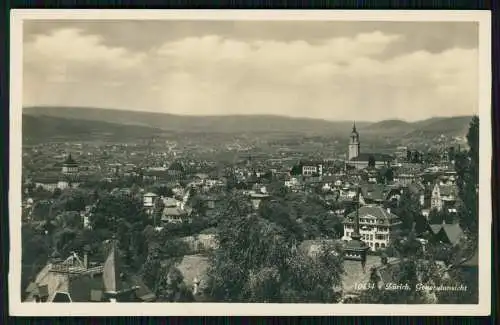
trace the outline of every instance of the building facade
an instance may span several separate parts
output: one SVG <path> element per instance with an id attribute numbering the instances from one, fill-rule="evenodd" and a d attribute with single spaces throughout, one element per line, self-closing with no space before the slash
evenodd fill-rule
<path id="1" fill-rule="evenodd" d="M 362 240 L 367 243 L 371 251 L 375 251 L 387 248 L 390 242 L 393 238 L 396 230 L 400 227 L 401 223 L 400 218 L 391 212 L 390 209 L 385 209 L 379 206 L 373 205 L 367 205 L 360 207 L 359 212 L 360 234 Z M 344 222 L 344 232 L 343 241 L 351 241 L 351 236 L 354 230 L 355 214 L 355 211 L 347 216 Z"/>

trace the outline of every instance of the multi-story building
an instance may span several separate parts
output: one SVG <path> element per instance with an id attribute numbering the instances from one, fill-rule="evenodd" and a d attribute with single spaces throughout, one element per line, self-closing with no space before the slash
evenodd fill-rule
<path id="1" fill-rule="evenodd" d="M 449 212 L 456 212 L 456 206 L 458 198 L 458 187 L 453 184 L 443 184 L 440 182 L 436 182 L 433 188 L 431 196 L 431 207 L 430 205 L 431 210 L 441 211 L 446 210 Z"/>
<path id="2" fill-rule="evenodd" d="M 407 159 L 408 151 L 408 147 L 404 146 L 398 146 L 395 152 L 396 159 L 399 161 L 404 161 Z"/>
<path id="3" fill-rule="evenodd" d="M 323 164 L 319 162 L 305 162 L 301 164 L 302 166 L 302 176 L 322 176 L 323 174 Z"/>
<path id="4" fill-rule="evenodd" d="M 390 242 L 393 238 L 396 230 L 400 227 L 401 223 L 400 218 L 391 212 L 390 209 L 385 209 L 379 206 L 373 205 L 367 205 L 359 208 L 359 218 L 361 239 L 369 245 L 371 251 L 375 251 L 387 248 Z M 343 241 L 350 241 L 354 228 L 356 212 L 353 212 L 347 216 L 344 222 L 344 232 Z"/>
<path id="5" fill-rule="evenodd" d="M 79 172 L 79 167 L 75 160 L 72 158 L 71 154 L 69 154 L 66 160 L 63 164 L 62 169 L 62 173 L 65 174 L 69 175 L 76 174 Z"/>

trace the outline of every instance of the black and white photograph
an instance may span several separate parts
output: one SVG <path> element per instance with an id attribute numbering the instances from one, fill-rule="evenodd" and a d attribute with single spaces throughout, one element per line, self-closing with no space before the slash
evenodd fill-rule
<path id="1" fill-rule="evenodd" d="M 9 277 L 11 312 L 20 315 L 247 315 L 324 315 L 401 314 L 486 315 L 490 314 L 491 272 L 491 129 L 490 12 L 357 12 L 212 11 L 14 10 L 11 17 L 11 86 L 10 213 L 11 251 Z"/>

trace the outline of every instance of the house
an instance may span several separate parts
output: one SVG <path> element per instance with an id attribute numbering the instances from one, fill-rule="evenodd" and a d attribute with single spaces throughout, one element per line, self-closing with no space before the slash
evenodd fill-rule
<path id="1" fill-rule="evenodd" d="M 254 210 L 258 210 L 262 201 L 266 201 L 270 199 L 270 195 L 262 193 L 251 193 L 250 196 L 251 203 Z"/>
<path id="2" fill-rule="evenodd" d="M 444 209 L 449 212 L 452 213 L 456 212 L 456 207 L 458 200 L 458 187 L 455 185 L 443 185 L 439 182 L 436 182 L 433 188 L 431 196 L 431 204 L 430 209 L 433 210 L 441 211 Z"/>
<path id="3" fill-rule="evenodd" d="M 156 297 L 144 284 L 139 278 L 124 274 L 120 266 L 120 260 L 115 240 L 106 242 L 108 253 L 104 264 L 92 264 L 88 262 L 88 258 L 85 253 L 83 260 L 75 253 L 63 261 L 55 257 L 39 272 L 34 281 L 29 284 L 26 290 L 25 302 L 65 302 L 69 303 L 74 302 L 147 302 L 154 301 Z"/>
<path id="4" fill-rule="evenodd" d="M 168 172 L 168 169 L 164 167 L 149 167 L 142 172 L 143 179 L 156 182 L 160 182 L 169 181 L 171 178 Z"/>
<path id="5" fill-rule="evenodd" d="M 162 213 L 162 216 L 161 221 L 164 223 L 176 223 L 191 222 L 190 213 L 191 212 L 180 207 L 165 207 Z"/>
<path id="6" fill-rule="evenodd" d="M 408 153 L 408 147 L 404 146 L 398 146 L 395 152 L 395 156 L 398 161 L 404 161 L 407 159 Z"/>
<path id="7" fill-rule="evenodd" d="M 409 192 L 411 196 L 418 198 L 419 202 L 419 204 L 423 207 L 425 206 L 426 200 L 426 188 L 422 183 L 418 182 L 413 182 L 403 187 L 404 189 L 405 190 Z"/>
<path id="8" fill-rule="evenodd" d="M 300 183 L 298 179 L 299 178 L 293 177 L 287 177 L 284 182 L 284 186 L 290 189 L 296 189 L 300 187 Z"/>
<path id="9" fill-rule="evenodd" d="M 391 212 L 390 209 L 385 209 L 376 205 L 366 205 L 360 207 L 358 211 L 359 215 L 360 233 L 363 241 L 369 245 L 371 251 L 375 251 L 381 249 L 385 249 L 389 244 L 395 233 L 399 228 L 401 224 L 400 218 Z M 349 214 L 344 221 L 344 235 L 342 239 L 347 242 L 351 240 L 351 236 L 354 231 L 355 216 L 357 212 L 356 211 Z"/>
<path id="10" fill-rule="evenodd" d="M 322 177 L 323 189 L 328 190 L 335 189 L 339 189 L 342 187 L 343 183 L 345 180 L 345 176 L 343 175 L 327 175 L 329 176 L 324 176 Z"/>
<path id="11" fill-rule="evenodd" d="M 393 176 L 393 181 L 403 186 L 407 186 L 413 183 L 419 182 L 421 174 L 421 165 L 415 164 L 402 164 L 399 168 L 395 169 L 394 178 Z"/>
<path id="12" fill-rule="evenodd" d="M 308 177 L 309 176 L 322 176 L 323 174 L 323 163 L 319 162 L 308 161 L 306 162 L 301 162 L 301 170 L 302 176 Z"/>
<path id="13" fill-rule="evenodd" d="M 153 211 L 158 195 L 154 193 L 150 192 L 147 192 L 149 193 L 146 193 L 142 196 L 143 200 L 142 199 L 143 203 L 142 203 L 144 207 L 150 213 Z"/>
<path id="14" fill-rule="evenodd" d="M 170 197 L 162 198 L 164 206 L 162 213 L 161 221 L 164 223 L 173 223 L 192 222 L 190 217 L 192 210 L 190 207 L 186 206 L 184 202 L 175 199 Z"/>
<path id="15" fill-rule="evenodd" d="M 34 177 L 33 179 L 33 183 L 34 183 L 36 188 L 41 188 L 47 191 L 53 192 L 56 188 L 58 188 L 60 177 L 61 176 L 55 175 L 51 176 L 47 175 L 48 176 L 40 177 Z"/>

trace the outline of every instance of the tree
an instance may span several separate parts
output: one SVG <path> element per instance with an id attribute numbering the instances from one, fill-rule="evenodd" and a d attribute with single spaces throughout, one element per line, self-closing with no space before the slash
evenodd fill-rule
<path id="1" fill-rule="evenodd" d="M 294 238 L 286 235 L 287 231 L 282 226 L 254 214 L 244 198 L 236 196 L 231 199 L 224 220 L 219 226 L 217 237 L 219 248 L 215 250 L 210 258 L 209 276 L 206 293 L 215 301 L 236 302 L 334 302 L 336 298 L 332 289 L 336 285 L 340 284 L 342 271 L 343 273 L 341 254 L 331 254 L 340 248 L 325 247 L 315 258 L 306 255 L 296 248 Z"/>
<path id="2" fill-rule="evenodd" d="M 461 211 L 459 213 L 461 227 L 472 236 L 477 237 L 478 233 L 478 209 L 479 211 L 478 198 L 479 170 L 479 118 L 475 115 L 471 121 L 467 137 L 469 148 L 468 152 L 465 154 L 457 154 L 455 161 L 455 166 L 458 176 L 459 195 L 463 203 Z"/>
<path id="3" fill-rule="evenodd" d="M 156 194 L 160 196 L 161 197 L 173 197 L 174 195 L 173 190 L 168 187 L 163 185 L 156 188 Z"/>
<path id="4" fill-rule="evenodd" d="M 293 166 L 291 170 L 290 174 L 294 176 L 297 176 L 302 174 L 302 164 L 300 163 L 298 164 Z"/>
<path id="5" fill-rule="evenodd" d="M 394 173 L 393 169 L 389 167 L 385 170 L 384 177 L 386 182 L 389 183 L 393 182 L 394 178 Z"/>
<path id="6" fill-rule="evenodd" d="M 23 225 L 21 229 L 21 237 L 22 243 L 21 247 L 22 251 L 21 260 L 22 263 L 21 278 L 22 293 L 25 294 L 25 289 L 28 285 L 30 281 L 33 281 L 36 275 L 45 265 L 51 252 L 50 241 L 50 236 L 44 235 L 43 231 L 40 230 L 28 224 L 29 225 Z"/>
<path id="7" fill-rule="evenodd" d="M 150 288 L 155 288 L 159 280 L 161 268 L 160 252 L 157 244 L 154 248 L 150 249 L 146 260 L 141 269 L 142 278 L 146 285 Z"/>
<path id="8" fill-rule="evenodd" d="M 171 267 L 166 266 L 161 269 L 160 273 L 161 273 L 157 286 L 156 294 L 159 302 L 194 302 L 194 297 L 192 291 L 185 285 L 183 276 L 181 272 L 175 267 L 171 266 Z"/>
<path id="9" fill-rule="evenodd" d="M 368 159 L 368 167 L 371 168 L 375 168 L 376 164 L 375 157 L 372 155 L 370 155 Z"/>
<path id="10" fill-rule="evenodd" d="M 421 208 L 418 199 L 414 196 L 408 191 L 403 191 L 400 198 L 399 202 L 396 208 L 394 208 L 393 213 L 401 219 L 402 223 L 401 228 L 403 235 L 408 234 L 411 230 L 415 222 L 417 234 L 423 232 L 427 230 L 427 223 L 425 217 L 421 213 Z"/>
<path id="11" fill-rule="evenodd" d="M 91 193 L 87 192 L 86 190 L 78 189 L 65 189 L 54 203 L 54 209 L 58 211 L 80 211 L 84 210 L 86 205 L 90 202 L 91 197 Z"/>
<path id="12" fill-rule="evenodd" d="M 53 193 L 53 196 L 51 196 L 55 199 L 58 199 L 61 195 L 62 194 L 62 190 L 60 188 L 56 188 Z"/>
<path id="13" fill-rule="evenodd" d="M 147 216 L 142 208 L 142 203 L 139 199 L 124 195 L 109 195 L 102 198 L 96 206 L 95 210 L 90 219 L 92 229 L 99 230 L 116 235 L 119 243 L 120 248 L 123 252 L 126 265 L 135 269 L 140 266 L 146 256 L 146 252 L 147 246 L 144 238 L 143 231 L 147 223 Z"/>

